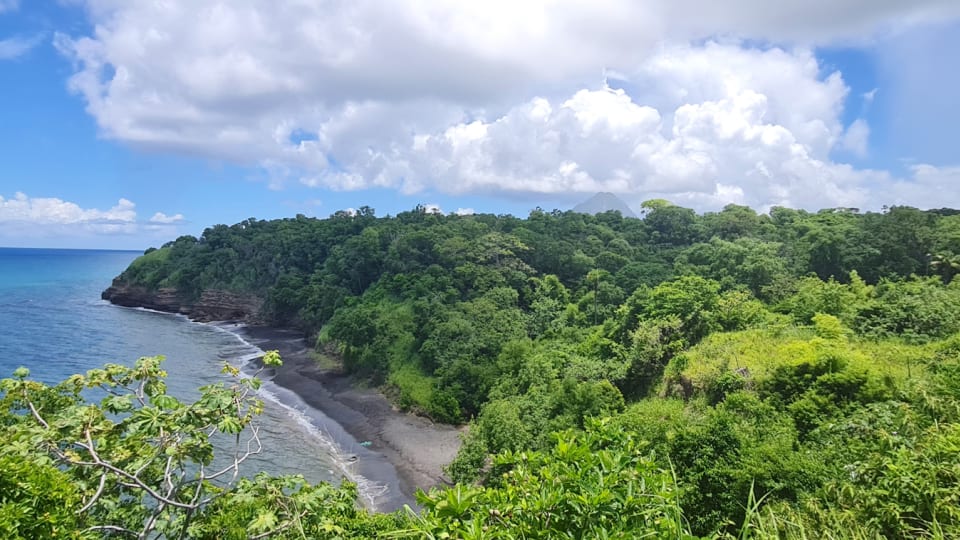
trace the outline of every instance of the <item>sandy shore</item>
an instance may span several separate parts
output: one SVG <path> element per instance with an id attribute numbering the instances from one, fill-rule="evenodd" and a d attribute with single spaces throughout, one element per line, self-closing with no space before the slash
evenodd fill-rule
<path id="1" fill-rule="evenodd" d="M 309 416 L 335 443 L 349 463 L 348 467 L 361 478 L 372 483 L 366 489 L 373 493 L 383 491 L 366 502 L 378 511 L 392 511 L 405 505 L 414 506 L 413 494 L 418 487 L 424 489 L 445 483 L 442 468 L 454 458 L 460 446 L 460 431 L 455 427 L 433 423 L 427 419 L 400 412 L 377 390 L 357 387 L 350 377 L 319 367 L 313 359 L 302 335 L 294 331 L 262 327 L 240 327 L 233 330 L 251 343 L 264 350 L 279 350 L 285 365 L 272 372 L 272 383 L 289 391 L 314 411 Z"/>

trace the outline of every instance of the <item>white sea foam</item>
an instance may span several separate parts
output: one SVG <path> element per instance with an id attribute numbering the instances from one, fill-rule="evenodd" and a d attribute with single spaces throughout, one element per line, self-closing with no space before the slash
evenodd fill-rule
<path id="1" fill-rule="evenodd" d="M 202 324 L 204 323 L 199 323 L 190 319 L 186 315 L 179 313 L 175 313 L 138 306 L 131 307 L 115 305 L 106 300 L 102 300 L 102 302 L 121 308 L 163 315 L 171 317 L 183 319 L 189 322 L 197 324 Z"/>
<path id="2" fill-rule="evenodd" d="M 239 364 L 241 367 L 252 361 L 260 358 L 265 355 L 263 351 L 260 351 L 243 354 L 236 356 L 230 355 L 229 359 L 228 357 L 223 359 L 232 363 Z"/>
<path id="3" fill-rule="evenodd" d="M 323 427 L 317 425 L 308 415 L 305 408 L 297 408 L 286 403 L 267 387 L 278 388 L 271 383 L 267 382 L 258 390 L 258 395 L 284 408 L 288 415 L 305 430 L 316 438 L 331 457 L 334 464 L 346 479 L 357 485 L 359 495 L 367 507 L 375 510 L 378 505 L 378 500 L 388 492 L 388 486 L 369 479 L 358 473 L 355 469 L 356 462 L 353 455 L 345 452 L 333 439 Z"/>
<path id="4" fill-rule="evenodd" d="M 265 380 L 257 392 L 258 396 L 278 406 L 302 429 L 317 441 L 330 457 L 333 464 L 344 477 L 357 486 L 358 494 L 365 506 L 371 509 L 377 509 L 379 499 L 389 492 L 389 487 L 365 477 L 357 472 L 355 456 L 342 449 L 329 434 L 324 426 L 319 426 L 307 413 L 308 407 L 294 392 L 286 391 L 299 404 L 293 405 L 289 404 L 276 393 L 284 390 L 271 382 Z M 238 333 L 245 325 L 223 321 L 207 323 L 192 320 L 184 314 L 168 312 L 141 307 L 125 308 L 182 319 L 190 323 L 201 325 L 230 335 L 239 345 L 235 351 L 229 351 L 222 359 L 244 369 L 250 362 L 263 356 L 266 352 Z M 241 376 L 247 378 L 252 376 L 242 371 Z"/>
<path id="5" fill-rule="evenodd" d="M 269 381 L 264 381 L 257 392 L 258 396 L 279 406 L 303 429 L 317 440 L 331 458 L 333 463 L 342 475 L 357 486 L 359 496 L 367 507 L 373 509 L 377 508 L 379 498 L 386 494 L 390 488 L 384 484 L 378 483 L 359 474 L 355 469 L 356 462 L 351 454 L 345 452 L 329 434 L 323 426 L 318 426 L 307 414 L 307 406 L 301 402 L 296 406 L 286 403 L 277 393 L 281 388 Z M 210 323 L 208 326 L 229 334 L 239 341 L 248 352 L 225 359 L 228 361 L 239 364 L 241 368 L 251 361 L 262 357 L 266 352 L 223 324 Z M 243 325 L 232 325 L 235 330 L 243 329 Z M 241 371 L 241 376 L 247 378 L 252 376 Z M 292 394 L 299 402 L 299 397 L 289 391 L 285 393 Z"/>

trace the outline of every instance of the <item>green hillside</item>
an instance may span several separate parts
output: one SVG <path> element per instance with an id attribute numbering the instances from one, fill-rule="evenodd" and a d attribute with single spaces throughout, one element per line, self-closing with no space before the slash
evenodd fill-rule
<path id="1" fill-rule="evenodd" d="M 167 504 L 164 525 L 203 538 L 216 530 L 259 531 L 283 537 L 546 538 L 948 538 L 960 536 L 960 284 L 960 213 L 895 206 L 879 214 L 834 208 L 814 213 L 775 207 L 766 215 L 738 205 L 703 215 L 658 199 L 643 204 L 643 219 L 535 210 L 525 219 L 496 215 L 444 216 L 419 209 L 380 219 L 368 208 L 323 219 L 247 220 L 237 225 L 208 228 L 200 238 L 182 237 L 136 259 L 117 282 L 152 290 L 168 289 L 188 300 L 218 289 L 262 298 L 261 319 L 302 329 L 322 349 L 339 355 L 345 370 L 387 390 L 401 407 L 441 422 L 471 424 L 459 456 L 448 469 L 457 486 L 422 496 L 422 514 L 371 515 L 352 507 L 352 487 L 307 486 L 265 478 L 218 496 L 186 518 L 176 504 Z M 44 428 L 28 405 L 79 401 L 78 383 L 50 390 L 22 380 L 5 381 L 3 456 L 14 454 L 39 464 L 33 471 L 7 469 L 22 488 L 0 504 L 0 531 L 17 519 L 77 529 L 117 519 L 128 529 L 152 515 L 107 508 L 80 516 L 57 510 L 64 500 L 89 500 L 98 484 L 81 446 L 77 462 L 57 447 L 83 431 L 85 409 L 46 409 L 63 429 Z M 141 419 L 125 426 L 137 436 L 117 437 L 112 444 L 163 445 L 145 419 L 162 390 L 141 405 L 104 404 L 108 411 Z M 241 423 L 212 426 L 231 433 L 249 427 L 243 414 Z M 205 460 L 192 446 L 177 459 Z M 160 374 L 146 371 L 141 377 L 154 385 Z M 115 381 L 86 378 L 98 387 Z"/>

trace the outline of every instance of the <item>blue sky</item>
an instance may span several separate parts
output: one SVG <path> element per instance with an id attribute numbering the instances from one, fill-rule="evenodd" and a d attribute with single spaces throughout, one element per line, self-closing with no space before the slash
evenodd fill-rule
<path id="1" fill-rule="evenodd" d="M 960 167 L 955 126 L 960 125 L 960 75 L 955 54 L 960 48 L 960 10 L 950 2 L 836 1 L 815 11 L 791 0 L 771 9 L 757 0 L 737 0 L 721 13 L 704 0 L 587 3 L 574 1 L 517 3 L 399 2 L 389 8 L 365 1 L 288 5 L 252 0 L 237 3 L 81 1 L 39 2 L 0 0 L 0 156 L 0 245 L 144 249 L 217 223 L 305 214 L 324 217 L 340 209 L 370 205 L 382 216 L 430 203 L 443 210 L 525 214 L 533 207 L 567 208 L 597 191 L 614 191 L 636 208 L 642 200 L 660 196 L 705 212 L 732 202 L 765 209 L 776 204 L 813 209 L 843 205 L 878 210 L 882 205 L 960 206 Z M 684 12 L 696 8 L 704 20 L 691 24 Z"/>

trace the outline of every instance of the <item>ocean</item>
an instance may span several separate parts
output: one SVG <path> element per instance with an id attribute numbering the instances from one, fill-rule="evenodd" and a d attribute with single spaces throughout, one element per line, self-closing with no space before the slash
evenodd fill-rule
<path id="1" fill-rule="evenodd" d="M 181 316 L 115 306 L 100 299 L 100 293 L 140 252 L 78 250 L 0 248 L 0 378 L 9 378 L 17 367 L 30 368 L 32 378 L 47 383 L 56 383 L 75 373 L 81 373 L 108 363 L 132 364 L 141 356 L 165 355 L 169 393 L 183 399 L 197 397 L 197 387 L 226 379 L 219 371 L 224 360 L 240 367 L 262 354 L 261 350 L 232 332 L 230 326 L 195 323 Z M 265 411 L 260 420 L 264 453 L 245 462 L 244 473 L 251 476 L 262 470 L 274 474 L 303 474 L 310 482 L 337 481 L 345 475 L 350 476 L 336 448 L 305 412 L 279 403 L 270 392 L 267 383 L 263 392 Z"/>

